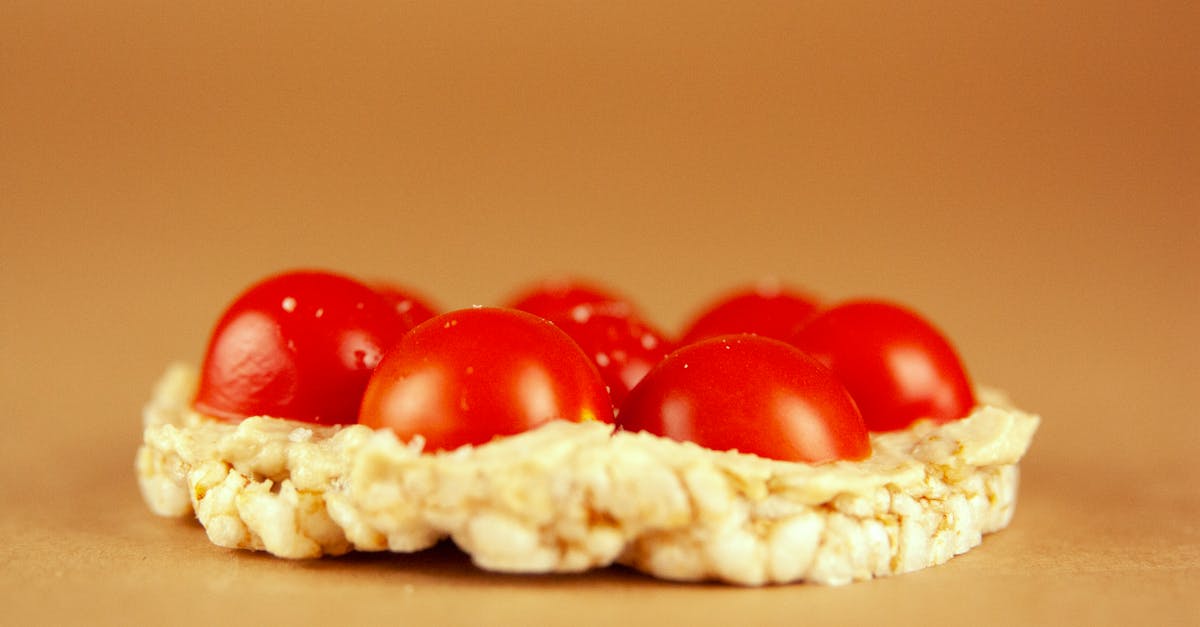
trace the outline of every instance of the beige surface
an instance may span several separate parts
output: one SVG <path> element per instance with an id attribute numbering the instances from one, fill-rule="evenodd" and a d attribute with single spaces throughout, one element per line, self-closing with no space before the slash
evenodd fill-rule
<path id="1" fill-rule="evenodd" d="M 408 624 L 506 622 L 762 622 L 979 622 L 1196 623 L 1200 614 L 1200 475 L 1194 459 L 1200 440 L 1200 210 L 1196 8 L 1185 3 L 1008 8 L 924 4 L 903 9 L 839 3 L 777 3 L 754 8 L 628 3 L 385 5 L 339 9 L 300 3 L 246 7 L 239 3 L 106 3 L 68 8 L 41 2 L 1 2 L 0 7 L 0 386 L 7 436 L 0 440 L 0 621 L 7 624 L 294 619 L 388 618 Z M 611 282 L 639 300 L 666 327 L 676 329 L 702 299 L 737 282 L 771 273 L 834 298 L 875 293 L 912 303 L 952 333 L 977 380 L 1004 387 L 1045 421 L 1025 468 L 1022 501 L 1012 526 L 970 553 L 932 571 L 834 589 L 800 586 L 752 590 L 660 583 L 619 569 L 578 577 L 507 577 L 476 572 L 450 548 L 412 557 L 368 556 L 298 563 L 213 548 L 196 525 L 153 518 L 139 501 L 132 475 L 140 406 L 167 361 L 199 358 L 208 329 L 229 296 L 268 271 L 303 265 L 392 278 L 421 288 L 446 307 L 495 302 L 523 281 L 548 273 L 575 272 Z"/>

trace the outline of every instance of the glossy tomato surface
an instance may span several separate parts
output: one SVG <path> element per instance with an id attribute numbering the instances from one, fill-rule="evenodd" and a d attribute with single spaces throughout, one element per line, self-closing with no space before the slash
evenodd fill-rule
<path id="1" fill-rule="evenodd" d="M 437 310 L 424 298 L 411 289 L 391 282 L 377 282 L 372 285 L 373 289 L 382 296 L 398 317 L 402 333 L 437 315 Z"/>
<path id="2" fill-rule="evenodd" d="M 798 327 L 817 313 L 819 306 L 816 298 L 796 289 L 785 287 L 775 282 L 765 281 L 756 285 L 737 289 L 720 297 L 710 304 L 687 326 L 680 340 L 680 345 L 686 345 L 706 338 L 739 333 L 748 333 L 786 341 L 790 339 Z"/>
<path id="3" fill-rule="evenodd" d="M 228 307 L 213 331 L 201 371 L 201 378 L 194 406 L 200 413 L 228 420 L 264 415 L 323 424 L 350 424 L 356 421 L 358 407 L 369 376 L 384 352 L 403 331 L 392 308 L 374 290 L 348 277 L 319 271 L 296 271 L 273 276 L 253 285 Z"/>
<path id="4" fill-rule="evenodd" d="M 840 459 L 855 460 L 866 458 L 871 450 L 866 428 L 850 395 L 827 368 L 790 345 L 777 340 L 750 335 L 716 337 L 682 347 L 666 357 L 629 394 L 618 413 L 618 424 L 627 431 L 644 431 L 717 450 L 733 450 L 779 460 L 816 463 Z"/>
<path id="5" fill-rule="evenodd" d="M 547 320 L 517 310 L 493 308 L 473 308 L 449 312 L 426 321 L 405 335 L 379 364 L 364 395 L 359 422 L 374 428 L 390 428 L 403 440 L 424 436 L 426 450 L 450 450 L 466 444 L 484 444 L 496 436 L 517 434 L 558 418 L 571 421 L 597 420 L 612 423 L 612 410 L 605 387 L 593 364 L 573 340 Z"/>
<path id="6" fill-rule="evenodd" d="M 901 306 L 881 301 L 855 301 L 839 305 L 826 311 L 806 324 L 792 339 L 793 344 L 829 366 L 853 396 L 869 428 L 874 431 L 890 431 L 904 428 L 917 419 L 929 418 L 941 423 L 963 417 L 975 406 L 975 398 L 967 374 L 957 353 L 942 333 L 919 315 Z"/>
<path id="7" fill-rule="evenodd" d="M 577 305 L 568 316 L 556 318 L 552 321 L 576 342 L 597 367 L 609 391 L 614 407 L 618 407 L 632 388 L 671 351 L 672 346 L 662 333 L 645 322 L 630 315 L 626 308 L 602 303 Z"/>
<path id="8" fill-rule="evenodd" d="M 507 307 L 527 312 L 545 318 L 553 320 L 567 317 L 576 306 L 587 304 L 603 304 L 613 313 L 634 314 L 634 308 L 630 301 L 612 290 L 585 279 L 564 277 L 545 279 L 528 286 L 507 301 Z"/>

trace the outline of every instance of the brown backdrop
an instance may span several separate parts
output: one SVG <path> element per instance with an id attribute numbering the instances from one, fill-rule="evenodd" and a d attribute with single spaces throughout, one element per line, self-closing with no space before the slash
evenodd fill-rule
<path id="1" fill-rule="evenodd" d="M 1006 3 L 511 3 L 356 3 L 126 2 L 69 4 L 0 2 L 0 271 L 3 408 L 0 600 L 16 623 L 216 619 L 236 607 L 242 618 L 399 617 L 420 622 L 665 620 L 785 622 L 901 616 L 1005 624 L 1081 616 L 1094 622 L 1186 622 L 1200 615 L 1200 496 L 1194 451 L 1200 443 L 1200 242 L 1198 12 L 1193 3 L 1065 3 L 1052 7 Z M 131 470 L 142 401 L 169 360 L 198 360 L 210 326 L 229 297 L 268 271 L 314 265 L 409 283 L 447 307 L 494 303 L 525 281 L 548 274 L 577 273 L 618 285 L 673 331 L 707 298 L 726 287 L 770 274 L 835 299 L 876 294 L 908 302 L 939 322 L 955 338 L 977 380 L 1001 387 L 1046 419 L 1024 471 L 1023 502 L 1012 527 L 969 554 L 925 573 L 834 590 L 803 586 L 756 590 L 662 584 L 617 569 L 583 577 L 521 578 L 476 573 L 450 550 L 411 558 L 359 558 L 295 564 L 211 547 L 195 525 L 154 519 L 139 502 Z"/>

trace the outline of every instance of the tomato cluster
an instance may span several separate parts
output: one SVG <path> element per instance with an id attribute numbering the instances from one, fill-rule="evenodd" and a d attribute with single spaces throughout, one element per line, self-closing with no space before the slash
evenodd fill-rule
<path id="1" fill-rule="evenodd" d="M 868 432 L 903 429 L 919 418 L 943 422 L 965 416 L 976 403 L 962 363 L 942 333 L 914 312 L 883 301 L 855 301 L 828 306 L 802 291 L 766 283 L 730 292 L 706 306 L 675 342 L 655 327 L 625 297 L 600 286 L 574 280 L 547 281 L 530 286 L 500 307 L 476 307 L 442 313 L 406 287 L 385 283 L 369 285 L 348 277 L 315 270 L 278 274 L 253 285 L 230 305 L 212 332 L 194 405 L 198 412 L 231 422 L 259 414 L 321 424 L 360 424 L 393 430 L 402 439 L 422 438 L 428 450 L 449 450 L 528 430 L 552 420 L 601 421 L 718 450 L 735 450 L 775 459 L 810 462 L 866 458 L 870 453 Z"/>

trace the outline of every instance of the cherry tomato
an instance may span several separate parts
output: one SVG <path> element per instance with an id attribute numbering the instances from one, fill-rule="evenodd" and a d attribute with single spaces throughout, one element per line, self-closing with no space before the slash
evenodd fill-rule
<path id="1" fill-rule="evenodd" d="M 917 314 L 895 304 L 876 301 L 857 301 L 838 305 L 813 319 L 792 338 L 792 343 L 829 366 L 854 397 L 869 428 L 875 432 L 902 429 L 921 417 L 943 422 L 963 417 L 975 406 L 975 398 L 962 363 L 954 349 L 941 332 Z"/>
<path id="2" fill-rule="evenodd" d="M 618 424 L 627 431 L 644 431 L 717 450 L 735 450 L 773 459 L 815 463 L 841 459 L 860 460 L 871 454 L 867 430 L 851 396 L 827 368 L 794 347 L 780 341 L 753 335 L 736 335 L 707 339 L 681 348 L 667 356 L 628 395 L 618 414 Z"/>
<path id="3" fill-rule="evenodd" d="M 595 363 L 608 389 L 614 407 L 619 407 L 627 394 L 672 348 L 670 342 L 658 331 L 646 323 L 629 315 L 624 307 L 601 303 L 576 305 L 568 316 L 553 319 L 554 323 L 571 337 Z"/>
<path id="4" fill-rule="evenodd" d="M 437 315 L 437 311 L 426 300 L 409 289 L 389 282 L 379 282 L 372 285 L 399 317 L 401 327 L 404 332 Z"/>
<path id="5" fill-rule="evenodd" d="M 612 423 L 612 410 L 605 387 L 593 364 L 571 338 L 546 320 L 515 309 L 477 308 L 453 311 L 433 318 L 411 330 L 384 356 L 366 389 L 358 422 L 376 428 L 388 427 L 403 439 L 424 435 L 426 450 L 450 450 L 466 444 L 483 444 L 496 436 L 520 433 L 555 419 L 575 421 L 596 420 Z"/>
<path id="6" fill-rule="evenodd" d="M 686 329 L 680 341 L 681 346 L 707 338 L 734 333 L 749 333 L 785 341 L 789 340 L 798 328 L 818 311 L 818 303 L 815 298 L 797 290 L 781 286 L 777 283 L 764 281 L 754 286 L 737 290 L 725 295 L 709 305 Z"/>
<path id="7" fill-rule="evenodd" d="M 323 272 L 299 271 L 272 276 L 252 286 L 231 304 L 215 326 L 206 354 L 194 407 L 200 413 L 228 420 L 238 420 L 258 414 L 323 424 L 350 424 L 356 421 L 358 407 L 369 376 L 387 348 L 398 338 L 402 330 L 394 311 L 375 291 L 348 277 Z"/>
<path id="8" fill-rule="evenodd" d="M 567 278 L 552 278 L 543 280 L 527 288 L 508 301 L 507 306 L 552 320 L 559 319 L 569 316 L 572 309 L 580 304 L 603 304 L 626 309 L 625 313 L 631 316 L 634 312 L 631 302 L 619 295 L 605 288 L 581 279 Z M 614 309 L 613 313 L 620 313 Z"/>

